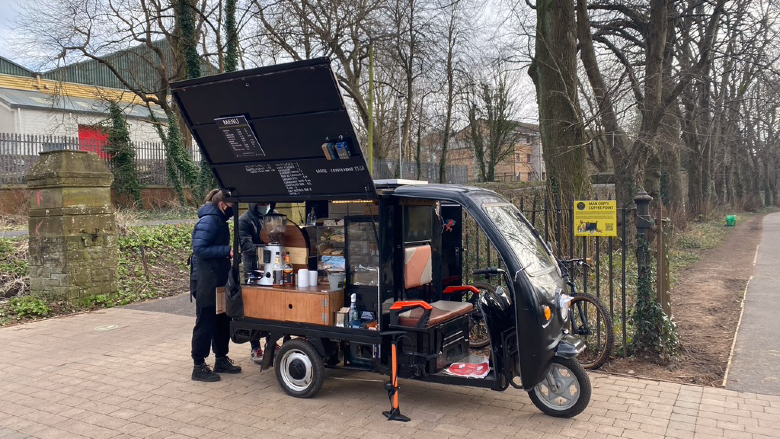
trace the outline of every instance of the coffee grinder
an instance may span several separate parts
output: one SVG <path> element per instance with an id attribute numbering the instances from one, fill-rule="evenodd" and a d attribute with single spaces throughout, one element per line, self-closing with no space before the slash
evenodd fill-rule
<path id="1" fill-rule="evenodd" d="M 262 275 L 258 281 L 258 285 L 271 286 L 274 284 L 274 278 L 273 267 L 277 254 L 280 258 L 280 261 L 283 265 L 284 252 L 284 248 L 282 244 L 282 239 L 287 227 L 287 219 L 286 215 L 275 213 L 269 213 L 263 217 L 263 227 L 268 237 L 269 241 L 263 248 L 258 249 L 259 257 L 262 262 Z"/>

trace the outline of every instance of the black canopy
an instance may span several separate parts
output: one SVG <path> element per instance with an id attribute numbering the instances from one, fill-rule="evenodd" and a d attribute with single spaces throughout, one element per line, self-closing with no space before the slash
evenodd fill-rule
<path id="1" fill-rule="evenodd" d="M 361 199 L 376 198 L 376 191 L 328 59 L 321 58 L 183 81 L 172 84 L 173 96 L 221 187 L 230 191 L 232 200 L 243 202 L 269 201 L 288 202 L 322 199 Z"/>

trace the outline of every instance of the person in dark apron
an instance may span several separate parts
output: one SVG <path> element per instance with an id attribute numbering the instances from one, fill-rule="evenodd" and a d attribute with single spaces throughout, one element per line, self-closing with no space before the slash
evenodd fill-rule
<path id="1" fill-rule="evenodd" d="M 196 308 L 196 319 L 192 340 L 192 357 L 195 365 L 192 374 L 192 380 L 212 382 L 220 379 L 219 373 L 239 373 L 242 369 L 234 364 L 228 356 L 230 336 L 230 318 L 225 314 L 216 314 L 216 288 L 225 286 L 228 279 L 233 251 L 230 245 L 230 230 L 227 221 L 233 216 L 232 203 L 226 202 L 226 196 L 221 190 L 215 189 L 208 194 L 203 205 L 198 212 L 199 219 L 193 230 L 192 236 L 193 256 L 193 270 L 196 280 L 195 292 Z M 216 357 L 213 370 L 204 362 L 211 349 Z"/>
<path id="2" fill-rule="evenodd" d="M 250 203 L 247 212 L 242 215 L 239 219 L 239 233 L 244 279 L 249 279 L 252 272 L 259 269 L 259 265 L 258 249 L 264 245 L 261 236 L 261 231 L 263 227 L 263 216 L 274 211 L 275 203 L 269 203 Z M 253 362 L 260 364 L 262 360 L 263 353 L 259 340 L 250 340 L 251 353 L 250 355 Z"/>

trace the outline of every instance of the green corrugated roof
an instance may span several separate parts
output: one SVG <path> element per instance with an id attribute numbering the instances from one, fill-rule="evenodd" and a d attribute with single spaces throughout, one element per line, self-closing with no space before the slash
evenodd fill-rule
<path id="1" fill-rule="evenodd" d="M 159 64 L 158 54 L 145 44 L 142 44 L 131 48 L 106 55 L 102 59 L 116 68 L 132 87 L 150 93 L 157 91 L 161 86 L 158 73 L 156 68 Z M 43 74 L 44 78 L 60 81 L 114 88 L 124 89 L 128 88 L 106 65 L 96 60 L 88 60 L 54 69 Z M 161 49 L 167 65 L 173 65 L 173 52 L 167 40 L 162 39 L 154 42 L 155 46 Z M 203 76 L 217 73 L 217 69 L 204 60 L 202 70 Z M 169 80 L 179 79 L 175 72 L 168 71 Z"/>
<path id="2" fill-rule="evenodd" d="M 35 77 L 36 73 L 1 56 L 0 57 L 0 74 L 2 74 L 18 76 Z"/>

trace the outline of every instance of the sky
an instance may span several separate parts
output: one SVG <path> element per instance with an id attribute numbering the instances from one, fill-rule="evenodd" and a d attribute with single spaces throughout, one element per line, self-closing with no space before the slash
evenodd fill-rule
<path id="1" fill-rule="evenodd" d="M 0 0 L 0 55 L 15 62 L 20 63 L 17 56 L 11 50 L 9 42 L 10 39 L 13 34 L 13 21 L 19 14 L 19 0 Z"/>
<path id="2" fill-rule="evenodd" d="M 34 65 L 35 61 L 14 49 L 13 45 L 10 41 L 16 34 L 14 27 L 16 26 L 15 22 L 21 14 L 21 5 L 27 2 L 36 0 L 0 0 L 0 56 L 1 56 L 34 71 L 39 71 L 40 65 Z M 535 122 L 536 118 L 536 103 L 533 97 L 533 86 L 525 73 L 518 75 L 520 80 L 516 91 L 518 94 L 516 111 L 519 119 L 529 122 Z"/>

